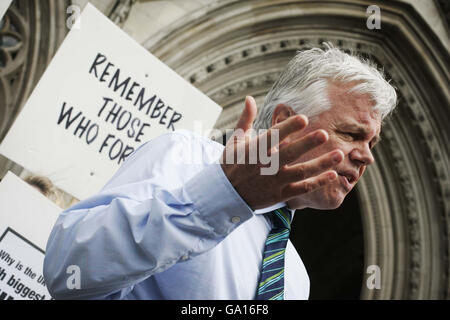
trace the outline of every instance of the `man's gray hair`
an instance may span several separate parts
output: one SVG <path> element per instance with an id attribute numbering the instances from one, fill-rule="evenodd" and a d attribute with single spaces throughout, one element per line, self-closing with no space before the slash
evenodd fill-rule
<path id="1" fill-rule="evenodd" d="M 298 114 L 304 114 L 310 119 L 331 108 L 327 89 L 329 81 L 337 81 L 345 83 L 356 81 L 358 83 L 349 91 L 369 94 L 375 103 L 373 109 L 379 111 L 383 119 L 395 108 L 397 101 L 397 95 L 395 90 L 386 80 L 382 71 L 379 71 L 374 63 L 359 57 L 345 53 L 329 43 L 325 43 L 325 50 L 318 48 L 297 52 L 296 56 L 290 61 L 267 95 L 263 107 L 258 114 L 254 124 L 254 129 L 267 129 L 271 127 L 273 112 L 277 105 L 284 104 L 290 107 Z"/>

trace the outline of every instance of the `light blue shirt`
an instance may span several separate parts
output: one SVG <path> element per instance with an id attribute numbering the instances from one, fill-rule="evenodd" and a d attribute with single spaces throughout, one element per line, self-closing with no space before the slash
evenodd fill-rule
<path id="1" fill-rule="evenodd" d="M 130 156 L 99 194 L 81 202 L 62 213 L 59 217 L 48 240 L 44 265 L 44 276 L 50 292 L 55 299 L 180 299 L 255 299 L 266 238 L 271 228 L 270 219 L 264 214 L 285 205 L 281 203 L 266 209 L 253 211 L 235 190 L 225 175 L 218 161 L 224 148 L 221 144 L 186 131 L 178 131 L 163 135 L 146 143 Z M 286 251 L 285 274 L 285 299 L 309 299 L 309 278 L 302 261 L 290 241 Z M 75 266 L 79 273 L 75 272 L 70 266 Z M 78 282 L 79 288 L 74 287 Z"/>

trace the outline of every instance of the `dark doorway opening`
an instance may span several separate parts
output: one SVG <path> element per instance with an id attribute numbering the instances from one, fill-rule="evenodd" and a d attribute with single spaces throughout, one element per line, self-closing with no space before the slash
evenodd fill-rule
<path id="1" fill-rule="evenodd" d="M 354 190 L 349 193 L 341 206 L 335 210 L 323 210 L 305 209 L 296 211 L 292 227 L 291 240 L 305 264 L 310 280 L 310 300 L 327 299 L 339 300 L 348 299 L 360 299 L 364 268 L 364 242 L 361 216 L 356 192 Z"/>

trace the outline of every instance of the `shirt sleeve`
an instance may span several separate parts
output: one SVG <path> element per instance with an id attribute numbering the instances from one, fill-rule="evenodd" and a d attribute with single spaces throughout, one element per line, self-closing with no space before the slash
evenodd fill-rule
<path id="1" fill-rule="evenodd" d="M 50 294 L 57 299 L 120 299 L 133 289 L 134 285 L 157 273 L 162 272 L 174 265 L 210 250 L 241 224 L 253 217 L 253 212 L 235 190 L 223 172 L 218 161 L 220 154 L 212 141 L 191 135 L 176 133 L 170 133 L 150 141 L 137 150 L 123 165 L 99 194 L 77 204 L 60 215 L 49 237 L 44 262 L 44 275 Z"/>

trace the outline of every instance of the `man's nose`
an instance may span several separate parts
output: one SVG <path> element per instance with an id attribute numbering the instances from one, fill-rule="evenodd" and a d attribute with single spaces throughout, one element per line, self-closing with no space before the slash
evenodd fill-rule
<path id="1" fill-rule="evenodd" d="M 349 155 L 350 159 L 355 162 L 359 165 L 363 165 L 367 166 L 373 164 L 375 160 L 370 149 L 367 145 L 357 148 L 353 149 Z"/>

